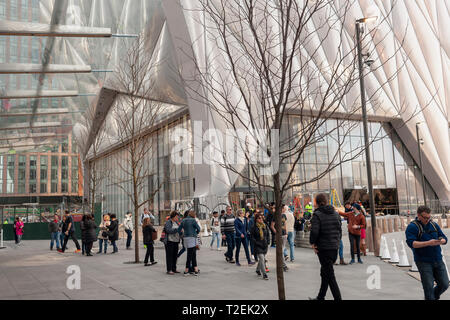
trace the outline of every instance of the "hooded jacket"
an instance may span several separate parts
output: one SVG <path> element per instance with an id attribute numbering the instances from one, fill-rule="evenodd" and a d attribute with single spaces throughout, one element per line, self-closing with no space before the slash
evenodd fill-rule
<path id="1" fill-rule="evenodd" d="M 310 243 L 316 245 L 319 251 L 322 250 L 338 250 L 342 234 L 341 224 L 341 220 L 339 215 L 336 211 L 333 206 L 328 205 L 326 206 L 322 206 L 315 210 L 311 222 Z"/>

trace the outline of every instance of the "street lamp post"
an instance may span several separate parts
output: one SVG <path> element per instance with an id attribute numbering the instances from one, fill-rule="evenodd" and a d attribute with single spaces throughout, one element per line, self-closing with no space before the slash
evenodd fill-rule
<path id="1" fill-rule="evenodd" d="M 361 48 L 361 33 L 363 32 L 362 27 L 368 19 L 373 19 L 371 18 L 364 18 L 356 20 L 355 26 L 356 28 L 357 48 L 358 58 L 361 99 L 362 114 L 364 134 L 365 148 L 366 162 L 368 185 L 368 191 L 370 207 L 371 218 L 372 232 L 372 236 L 374 247 L 375 255 L 378 255 L 379 251 L 378 245 L 376 239 L 376 225 L 375 206 L 373 192 L 372 174 L 371 165 L 371 161 L 369 147 L 368 120 L 367 112 L 366 108 L 364 80 L 363 66 L 363 62 Z"/>
<path id="2" fill-rule="evenodd" d="M 425 206 L 427 206 L 426 196 L 425 187 L 425 182 L 423 170 L 422 161 L 422 156 L 421 147 L 422 139 L 419 138 L 419 126 L 420 122 L 416 123 L 416 134 L 418 146 L 419 159 L 420 171 L 421 171 L 422 187 L 424 203 Z"/>

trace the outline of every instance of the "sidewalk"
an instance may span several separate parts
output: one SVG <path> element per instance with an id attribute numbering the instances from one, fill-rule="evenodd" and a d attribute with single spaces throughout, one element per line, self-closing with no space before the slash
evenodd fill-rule
<path id="1" fill-rule="evenodd" d="M 124 250 L 125 244 L 123 240 L 118 241 L 119 254 L 95 254 L 92 258 L 73 253 L 75 247 L 73 242 L 69 242 L 70 249 L 63 254 L 49 250 L 49 241 L 24 241 L 19 247 L 10 242 L 5 243 L 8 248 L 0 250 L 0 299 L 213 299 L 248 299 L 252 300 L 277 299 L 275 268 L 275 249 L 271 248 L 268 255 L 270 273 L 268 282 L 257 277 L 254 266 L 248 267 L 245 262 L 245 256 L 241 249 L 241 267 L 226 263 L 224 257 L 225 247 L 221 251 L 211 250 L 205 245 L 209 245 L 210 237 L 203 238 L 204 245 L 199 252 L 197 257 L 201 274 L 197 277 L 191 276 L 185 277 L 181 274 L 170 276 L 165 273 L 165 254 L 162 244 L 158 241 L 155 250 L 155 258 L 158 264 L 148 267 L 124 263 L 134 260 L 134 250 Z M 343 299 L 379 300 L 424 299 L 421 284 L 401 269 L 388 264 L 373 256 L 363 257 L 364 265 L 338 266 L 334 267 Z M 305 299 L 316 296 L 320 283 L 320 266 L 317 258 L 311 249 L 295 248 L 295 263 L 286 262 L 290 270 L 285 274 L 286 295 L 288 299 Z M 70 290 L 65 286 L 69 275 L 66 271 L 69 265 L 78 265 L 81 270 L 81 290 Z M 368 290 L 366 283 L 368 278 L 367 269 L 371 265 L 378 266 L 381 271 L 381 288 L 377 290 Z M 186 252 L 178 260 L 178 270 L 182 272 L 186 259 Z M 346 260 L 349 260 L 349 241 L 344 237 L 344 251 Z M 139 255 L 142 261 L 146 250 L 142 248 Z M 442 299 L 450 299 L 449 292 L 443 294 Z M 332 299 L 329 291 L 326 299 Z M 92 251 L 97 252 L 97 243 Z"/>

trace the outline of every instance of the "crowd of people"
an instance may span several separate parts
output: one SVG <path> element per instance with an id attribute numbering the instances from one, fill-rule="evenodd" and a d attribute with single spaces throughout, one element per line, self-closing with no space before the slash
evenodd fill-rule
<path id="1" fill-rule="evenodd" d="M 366 223 L 366 211 L 360 202 L 345 202 L 344 212 L 330 205 L 325 194 L 318 194 L 314 199 L 314 211 L 309 213 L 309 208 L 304 211 L 294 210 L 292 206 L 282 205 L 281 214 L 281 244 L 284 257 L 283 270 L 288 271 L 287 261 L 295 262 L 295 234 L 309 226 L 310 235 L 309 242 L 317 255 L 321 266 L 321 285 L 316 299 L 323 300 L 329 287 L 335 300 L 341 300 L 341 295 L 333 267 L 339 255 L 341 265 L 346 265 L 343 255 L 344 246 L 342 240 L 342 218 L 346 219 L 350 246 L 350 264 L 363 263 L 361 256 L 366 255 L 365 233 Z M 234 211 L 230 205 L 220 212 L 214 211 L 209 221 L 211 236 L 210 249 L 220 251 L 225 247 L 224 257 L 226 262 L 240 267 L 242 250 L 249 266 L 256 264 L 256 274 L 267 281 L 269 270 L 266 256 L 270 247 L 276 247 L 276 233 L 275 204 L 265 204 L 253 209 L 251 204 L 247 203 L 247 207 Z M 53 250 L 55 243 L 58 251 L 64 254 L 69 238 L 76 245 L 76 251 L 88 256 L 92 256 L 93 243 L 98 240 L 98 254 L 107 254 L 108 243 L 112 248 L 112 253 L 118 253 L 119 227 L 123 227 L 127 236 L 126 249 L 131 249 L 131 243 L 134 227 L 132 214 L 129 210 L 120 226 L 115 214 L 104 214 L 98 227 L 92 214 L 84 215 L 80 223 L 81 233 L 81 247 L 76 237 L 74 221 L 69 211 L 65 211 L 60 221 L 57 213 L 49 224 L 51 236 L 50 250 Z M 418 210 L 418 216 L 408 227 L 406 231 L 407 243 L 414 253 L 414 258 L 420 273 L 426 299 L 439 299 L 440 295 L 448 288 L 448 279 L 445 266 L 443 262 L 440 245 L 446 244 L 447 239 L 437 224 L 431 221 L 430 209 L 422 206 Z M 170 276 L 181 272 L 176 269 L 178 260 L 186 251 L 185 275 L 200 275 L 200 270 L 198 265 L 197 252 L 202 245 L 200 222 L 194 210 L 186 210 L 183 215 L 177 211 L 173 211 L 167 217 L 159 239 L 164 244 L 166 259 L 166 271 Z M 159 234 L 154 226 L 155 216 L 145 208 L 139 222 L 142 227 L 143 243 L 146 250 L 144 266 L 151 266 L 157 263 L 154 256 L 154 246 Z M 14 226 L 16 233 L 16 243 L 20 243 L 24 225 L 17 216 Z"/>

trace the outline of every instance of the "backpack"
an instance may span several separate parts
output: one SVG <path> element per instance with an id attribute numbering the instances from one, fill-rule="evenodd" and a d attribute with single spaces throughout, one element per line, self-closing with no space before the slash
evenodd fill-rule
<path id="1" fill-rule="evenodd" d="M 424 232 L 423 226 L 415 220 L 411 222 L 418 227 L 419 230 L 418 237 L 419 241 L 420 240 Z M 434 231 L 438 233 L 438 230 L 435 224 L 435 222 L 431 221 L 430 222 L 431 224 L 434 229 Z"/>

